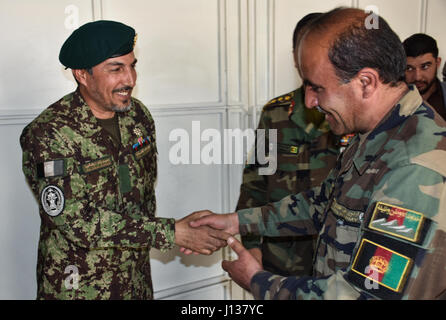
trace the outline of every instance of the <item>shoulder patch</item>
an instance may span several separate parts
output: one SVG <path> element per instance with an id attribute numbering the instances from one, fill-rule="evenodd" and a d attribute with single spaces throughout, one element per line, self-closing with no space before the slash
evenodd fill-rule
<path id="1" fill-rule="evenodd" d="M 43 210 L 50 216 L 55 217 L 62 213 L 64 209 L 65 204 L 65 200 L 64 195 L 61 189 L 54 185 L 49 185 L 43 189 L 40 197 Z"/>
<path id="2" fill-rule="evenodd" d="M 36 166 L 37 172 L 37 177 L 40 178 L 46 178 L 50 177 L 63 176 L 65 173 L 65 160 L 63 159 L 58 159 L 60 160 L 46 161 L 42 163 L 38 163 Z"/>
<path id="3" fill-rule="evenodd" d="M 359 288 L 377 297 L 384 299 L 400 299 L 403 295 L 406 284 L 416 261 L 425 254 L 425 249 L 400 241 L 393 239 L 381 234 L 366 231 L 361 240 L 350 269 L 346 276 L 348 281 L 352 283 Z"/>
<path id="4" fill-rule="evenodd" d="M 381 202 L 378 202 L 375 207 L 368 226 L 369 229 L 385 233 L 395 237 L 403 239 L 416 243 L 421 243 L 429 227 L 430 219 L 426 219 L 423 214 L 409 209 L 404 208 Z"/>

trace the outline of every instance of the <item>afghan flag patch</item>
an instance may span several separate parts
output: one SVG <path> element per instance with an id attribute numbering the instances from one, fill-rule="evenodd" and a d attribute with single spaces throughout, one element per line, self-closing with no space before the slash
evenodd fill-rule
<path id="1" fill-rule="evenodd" d="M 366 231 L 363 235 L 355 255 L 350 269 L 347 274 L 347 280 L 363 290 L 377 297 L 384 299 L 398 299 L 403 296 L 405 288 L 414 266 L 423 259 L 426 250 L 418 246 L 392 238 L 382 234 Z"/>
<path id="2" fill-rule="evenodd" d="M 395 292 L 401 292 L 410 270 L 412 266 L 412 259 L 397 252 L 366 239 L 363 238 L 351 270 L 357 273 L 364 277 L 376 282 L 381 285 Z"/>
<path id="3" fill-rule="evenodd" d="M 415 211 L 395 206 L 381 202 L 378 202 L 373 213 L 368 227 L 371 229 L 386 233 L 396 237 L 418 243 L 420 242 L 423 228 L 426 219 L 423 214 Z"/>

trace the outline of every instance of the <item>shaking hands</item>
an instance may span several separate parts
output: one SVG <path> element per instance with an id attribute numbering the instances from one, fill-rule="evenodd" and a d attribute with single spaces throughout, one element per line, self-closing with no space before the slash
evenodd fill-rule
<path id="1" fill-rule="evenodd" d="M 209 255 L 227 245 L 227 240 L 230 235 L 232 230 L 224 227 L 224 222 L 220 222 L 221 219 L 216 218 L 222 215 L 217 215 L 207 210 L 195 212 L 177 221 L 175 225 L 175 243 L 181 247 L 181 252 L 188 254 L 192 253 Z M 238 231 L 238 219 L 237 221 L 237 233 Z M 218 222 L 211 222 L 216 219 Z"/>
<path id="2" fill-rule="evenodd" d="M 208 210 L 204 210 L 195 212 L 176 222 L 176 230 L 175 232 L 176 244 L 181 247 L 180 251 L 188 255 L 192 253 L 209 255 L 221 248 L 226 246 L 229 236 L 239 233 L 238 222 L 238 217 L 236 213 L 228 214 L 216 214 Z"/>
<path id="3" fill-rule="evenodd" d="M 176 231 L 179 237 L 184 237 L 186 241 L 177 244 L 181 247 L 180 251 L 186 254 L 209 254 L 229 244 L 239 258 L 234 261 L 222 261 L 222 268 L 227 271 L 233 280 L 246 290 L 250 290 L 250 282 L 255 273 L 259 272 L 263 269 L 261 261 L 261 251 L 257 249 L 246 250 L 241 243 L 232 236 L 239 233 L 239 223 L 237 213 L 221 214 L 216 214 L 206 210 L 193 213 L 177 222 L 177 226 L 186 230 L 185 233 Z"/>

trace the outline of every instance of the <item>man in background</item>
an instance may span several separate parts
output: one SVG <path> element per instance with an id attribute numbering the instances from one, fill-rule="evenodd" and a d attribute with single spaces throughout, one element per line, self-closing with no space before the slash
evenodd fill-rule
<path id="1" fill-rule="evenodd" d="M 407 58 L 407 66 L 405 74 L 407 83 L 415 85 L 425 101 L 426 101 L 446 120 L 446 83 L 440 81 L 436 75 L 441 64 L 441 59 L 438 55 L 439 51 L 437 45 L 436 40 L 425 34 L 418 33 L 413 35 L 406 39 L 403 43 Z"/>

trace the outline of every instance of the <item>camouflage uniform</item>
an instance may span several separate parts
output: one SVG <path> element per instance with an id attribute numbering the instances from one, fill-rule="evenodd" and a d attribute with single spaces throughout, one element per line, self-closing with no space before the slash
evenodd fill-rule
<path id="1" fill-rule="evenodd" d="M 304 105 L 304 91 L 302 87 L 294 91 L 271 100 L 263 109 L 260 119 L 258 129 L 278 129 L 278 150 L 277 169 L 274 175 L 258 175 L 259 163 L 247 165 L 243 173 L 243 181 L 239 200 L 237 206 L 237 210 L 265 205 L 270 202 L 275 202 L 291 194 L 295 194 L 321 184 L 335 164 L 338 153 L 335 136 L 331 132 L 322 114 L 320 119 L 312 119 L 313 110 L 319 113 L 316 109 L 308 110 Z M 260 237 L 250 236 L 243 236 L 242 241 L 248 249 L 257 247 L 261 249 L 264 269 L 276 274 L 287 275 L 310 275 L 312 271 L 312 260 L 315 242 L 315 236 L 309 236 L 274 238 L 264 237 L 261 242 Z M 268 138 L 268 132 L 264 135 Z"/>
<path id="2" fill-rule="evenodd" d="M 258 299 L 350 299 L 371 298 L 396 299 L 423 299 L 446 298 L 446 127 L 446 123 L 432 108 L 425 104 L 416 89 L 412 85 L 409 91 L 396 105 L 374 130 L 363 136 L 354 138 L 347 149 L 342 153 L 336 166 L 321 186 L 296 195 L 289 196 L 278 202 L 259 208 L 238 211 L 241 235 L 250 232 L 271 236 L 302 234 L 318 234 L 318 242 L 312 277 L 283 277 L 274 275 L 266 271 L 259 272 L 252 278 L 251 287 L 254 297 Z"/>
<path id="3" fill-rule="evenodd" d="M 67 95 L 46 109 L 25 128 L 20 138 L 23 154 L 23 172 L 39 204 L 41 222 L 37 269 L 38 299 L 152 299 L 152 289 L 149 249 L 153 247 L 162 250 L 173 248 L 175 219 L 155 218 L 156 207 L 154 185 L 157 173 L 155 131 L 154 122 L 150 114 L 140 101 L 132 98 L 133 107 L 129 112 L 117 113 L 122 143 L 118 145 L 107 132 L 101 127 L 78 91 Z M 74 272 L 70 266 L 74 266 L 78 272 L 78 283 L 75 283 Z"/>

